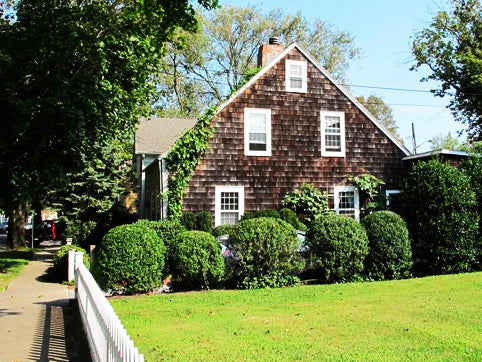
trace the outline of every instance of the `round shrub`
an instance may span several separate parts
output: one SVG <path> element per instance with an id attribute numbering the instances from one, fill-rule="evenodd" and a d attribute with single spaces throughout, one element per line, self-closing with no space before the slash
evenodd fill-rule
<path id="1" fill-rule="evenodd" d="M 194 230 L 195 228 L 195 217 L 193 213 L 191 212 L 183 212 L 181 218 L 181 223 L 185 228 L 187 230 Z"/>
<path id="2" fill-rule="evenodd" d="M 224 224 L 226 225 L 220 225 L 215 228 L 212 232 L 212 233 L 214 237 L 218 237 L 222 235 L 232 234 L 231 233 L 234 227 L 234 225 Z"/>
<path id="3" fill-rule="evenodd" d="M 369 252 L 365 260 L 365 268 L 363 273 L 371 279 L 378 280 L 397 279 L 409 277 L 412 264 L 412 254 L 411 245 L 406 224 L 400 216 L 393 212 L 389 211 L 379 211 L 366 216 L 361 222 L 365 229 L 368 237 L 369 245 Z"/>
<path id="4" fill-rule="evenodd" d="M 439 160 L 435 159 L 428 162 L 417 162 L 405 180 L 404 191 L 401 196 L 403 211 L 402 215 L 407 224 L 412 239 L 415 261 L 414 272 L 420 275 L 454 273 L 471 271 L 480 250 L 477 246 L 477 240 L 479 216 L 476 209 L 477 205 L 476 196 L 471 187 L 470 177 L 463 171 Z"/>
<path id="5" fill-rule="evenodd" d="M 210 212 L 204 211 L 197 214 L 196 219 L 196 230 L 203 231 L 209 233 L 213 232 L 212 231 L 212 215 Z"/>
<path id="6" fill-rule="evenodd" d="M 363 268 L 363 263 L 368 251 L 368 240 L 367 235 L 363 227 L 353 219 L 346 216 L 330 213 L 314 221 L 310 227 L 307 236 L 307 248 L 313 259 L 314 272 L 320 281 L 325 283 L 344 282 L 353 281 L 358 279 Z"/>
<path id="7" fill-rule="evenodd" d="M 172 274 L 173 279 L 184 289 L 190 289 L 207 288 L 221 280 L 224 275 L 225 267 L 219 244 L 213 235 L 207 233 L 202 231 L 187 231 L 180 234 L 172 243 L 170 248 L 169 269 Z"/>
<path id="8" fill-rule="evenodd" d="M 82 248 L 76 245 L 62 245 L 59 249 L 53 259 L 53 268 L 54 272 L 61 276 L 62 280 L 67 280 L 68 268 L 68 254 L 69 250 L 73 250 L 77 252 L 84 252 L 83 258 L 83 262 L 89 270 L 90 265 L 89 264 L 89 254 Z"/>
<path id="9" fill-rule="evenodd" d="M 267 217 L 269 217 L 279 219 L 281 218 L 280 213 L 278 210 L 274 209 L 270 209 L 268 210 L 267 211 Z"/>
<path id="10" fill-rule="evenodd" d="M 242 216 L 241 215 L 240 221 L 245 220 L 251 219 L 255 217 L 253 213 L 248 211 L 245 211 Z"/>
<path id="11" fill-rule="evenodd" d="M 295 229 L 289 224 L 280 219 L 268 218 L 258 218 L 240 221 L 233 230 L 228 241 L 228 247 L 235 255 L 236 266 L 234 273 L 240 287 L 249 287 L 254 288 L 258 287 L 277 286 L 281 284 L 293 284 L 296 276 L 304 266 L 296 252 L 299 244 Z"/>
<path id="12" fill-rule="evenodd" d="M 142 224 L 131 224 L 116 227 L 110 230 L 103 238 L 95 253 L 94 268 L 94 275 L 100 287 L 104 290 L 110 290 L 114 293 L 127 293 L 146 292 L 158 288 L 162 283 L 162 273 L 165 261 L 164 257 L 166 250 L 162 241 L 153 230 Z"/>
<path id="13" fill-rule="evenodd" d="M 256 211 L 255 216 L 257 218 L 265 217 L 269 217 L 269 214 L 267 210 L 263 210 L 261 209 Z"/>
<path id="14" fill-rule="evenodd" d="M 167 249 L 168 248 L 172 240 L 176 238 L 182 232 L 186 231 L 185 227 L 178 221 L 168 220 L 159 221 L 139 220 L 137 224 L 145 226 L 155 231 L 156 233 L 163 242 Z"/>
<path id="15" fill-rule="evenodd" d="M 282 210 L 281 208 L 280 215 L 281 219 L 285 221 L 290 224 L 297 229 L 299 229 L 299 225 L 300 223 L 297 216 L 295 212 L 288 208 L 283 208 Z"/>

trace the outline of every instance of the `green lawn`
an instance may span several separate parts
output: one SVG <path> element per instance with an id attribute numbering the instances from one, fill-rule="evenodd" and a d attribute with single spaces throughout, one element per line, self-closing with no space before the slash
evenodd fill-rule
<path id="1" fill-rule="evenodd" d="M 27 265 L 30 259 L 31 261 L 35 250 L 29 249 L 23 250 L 12 250 L 0 252 L 0 292 L 6 290 L 7 287 L 11 280 L 18 276 L 23 268 Z"/>
<path id="2" fill-rule="evenodd" d="M 147 361 L 173 360 L 200 361 L 247 361 L 274 360 L 278 361 L 341 360 L 383 361 L 388 360 L 482 361 L 482 272 L 397 281 L 332 285 L 303 286 L 292 288 L 234 291 L 215 291 L 114 298 L 110 302 Z"/>

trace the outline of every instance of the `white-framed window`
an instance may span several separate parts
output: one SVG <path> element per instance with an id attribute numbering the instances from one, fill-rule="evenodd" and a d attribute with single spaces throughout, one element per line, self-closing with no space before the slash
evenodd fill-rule
<path id="1" fill-rule="evenodd" d="M 360 219 L 359 198 L 358 189 L 354 186 L 334 186 L 334 204 L 335 212 L 339 214 L 346 215 L 352 217 L 357 221 L 361 220 Z"/>
<path id="2" fill-rule="evenodd" d="M 320 112 L 321 126 L 321 155 L 331 157 L 345 157 L 345 117 L 344 112 L 322 111 Z"/>
<path id="3" fill-rule="evenodd" d="M 389 210 L 391 210 L 392 204 L 391 206 L 391 201 L 395 198 L 399 196 L 401 193 L 401 191 L 399 190 L 386 190 L 386 208 Z"/>
<path id="4" fill-rule="evenodd" d="M 285 62 L 286 72 L 285 70 L 286 77 L 285 81 L 286 87 L 286 92 L 294 92 L 307 93 L 307 61 L 288 60 L 288 58 Z"/>
<path id="5" fill-rule="evenodd" d="M 245 145 L 245 156 L 271 156 L 271 109 L 245 108 L 244 111 L 244 119 L 245 135 L 244 139 Z"/>
<path id="6" fill-rule="evenodd" d="M 215 186 L 215 226 L 226 224 L 236 224 L 244 213 L 244 186 Z"/>

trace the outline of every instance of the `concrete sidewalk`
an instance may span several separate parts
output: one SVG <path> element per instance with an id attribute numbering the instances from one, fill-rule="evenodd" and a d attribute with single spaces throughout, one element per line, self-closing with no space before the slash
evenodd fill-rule
<path id="1" fill-rule="evenodd" d="M 83 333 L 81 321 L 78 312 L 73 290 L 62 284 L 51 275 L 48 270 L 52 265 L 53 257 L 58 250 L 58 246 L 46 246 L 42 252 L 36 253 L 34 259 L 25 267 L 20 276 L 11 282 L 6 291 L 0 293 L 0 342 L 2 349 L 0 356 L 0 362 L 25 361 L 90 361 L 88 346 Z"/>

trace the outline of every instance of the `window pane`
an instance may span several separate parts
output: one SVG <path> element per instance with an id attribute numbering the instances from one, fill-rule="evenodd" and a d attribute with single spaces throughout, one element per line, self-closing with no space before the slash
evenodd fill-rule
<path id="1" fill-rule="evenodd" d="M 253 143 L 261 143 L 265 144 L 266 142 L 266 133 L 250 133 L 249 136 L 249 141 Z"/>
<path id="2" fill-rule="evenodd" d="M 339 193 L 339 194 L 340 205 L 339 203 L 340 214 L 342 209 L 354 209 L 355 207 L 355 196 L 354 191 L 343 191 Z"/>
<path id="3" fill-rule="evenodd" d="M 327 151 L 341 151 L 341 136 L 337 135 L 325 135 L 325 146 Z"/>
<path id="4" fill-rule="evenodd" d="M 293 88 L 302 88 L 302 78 L 292 77 L 290 79 L 290 87 Z"/>
<path id="5" fill-rule="evenodd" d="M 235 211 L 239 210 L 239 194 L 236 192 L 221 192 L 221 210 L 226 211 L 231 210 L 235 210 Z"/>
<path id="6" fill-rule="evenodd" d="M 249 127 L 249 131 L 252 132 L 266 132 L 266 115 L 264 114 L 250 114 Z"/>
<path id="7" fill-rule="evenodd" d="M 302 66 L 299 64 L 291 64 L 290 69 L 290 75 L 293 76 L 302 77 Z"/>
<path id="8" fill-rule="evenodd" d="M 252 151 L 266 151 L 267 149 L 267 148 L 266 144 L 260 143 L 250 143 L 249 146 L 249 150 Z"/>
<path id="9" fill-rule="evenodd" d="M 325 127 L 326 133 L 339 133 L 341 129 L 340 117 L 332 116 L 325 116 Z"/>
<path id="10" fill-rule="evenodd" d="M 227 224 L 235 225 L 237 222 L 239 218 L 239 213 L 237 212 L 222 212 L 221 215 L 221 223 L 222 225 Z"/>

